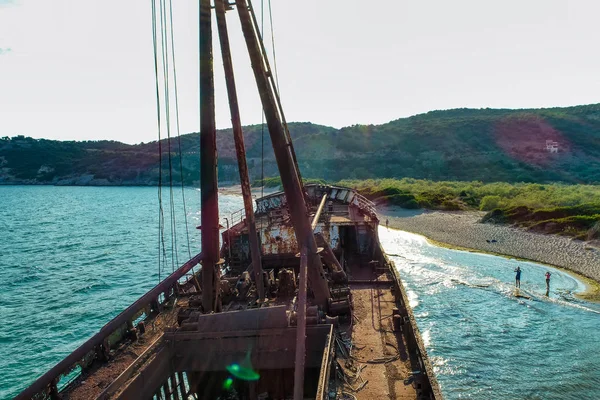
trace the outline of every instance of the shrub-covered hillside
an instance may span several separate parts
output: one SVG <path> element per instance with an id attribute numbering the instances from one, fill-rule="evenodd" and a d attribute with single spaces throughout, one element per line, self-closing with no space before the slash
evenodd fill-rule
<path id="1" fill-rule="evenodd" d="M 356 181 L 346 180 L 338 184 L 355 188 L 378 204 L 395 205 L 410 209 L 424 208 L 450 211 L 459 210 L 475 210 L 488 211 L 481 221 L 486 222 L 511 224 L 541 232 L 562 234 L 576 237 L 580 239 L 592 239 L 600 237 L 600 185 L 589 185 L 506 183 L 494 183 L 420 180 L 406 178 L 399 180 L 389 179 Z"/>
<path id="2" fill-rule="evenodd" d="M 358 125 L 338 129 L 307 123 L 291 123 L 290 130 L 303 176 L 328 180 L 408 177 L 435 180 L 476 180 L 480 181 L 600 183 L 600 104 L 574 107 L 522 110 L 494 109 L 461 109 L 431 112 L 378 125 Z M 155 184 L 158 178 L 158 143 L 128 145 L 116 142 L 65 142 L 5 137 L 0 143 L 0 182 L 100 184 Z M 275 176 L 277 171 L 267 127 L 256 125 L 244 128 L 249 167 L 252 180 L 261 176 L 262 136 L 264 131 L 264 176 Z M 177 138 L 171 141 L 173 180 L 179 183 L 182 171 L 185 184 L 197 183 L 200 151 L 198 132 L 181 136 L 182 169 L 179 163 L 180 156 Z M 238 177 L 231 129 L 219 131 L 217 137 L 219 153 L 219 179 L 224 182 L 236 182 Z M 546 150 L 546 140 L 558 143 L 558 153 L 551 153 Z M 163 168 L 167 168 L 169 147 L 163 139 Z"/>

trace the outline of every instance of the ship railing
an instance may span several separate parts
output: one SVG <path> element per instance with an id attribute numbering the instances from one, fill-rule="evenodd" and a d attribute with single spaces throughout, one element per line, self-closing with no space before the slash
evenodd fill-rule
<path id="1" fill-rule="evenodd" d="M 375 216 L 377 215 L 374 203 L 362 195 L 357 193 L 355 193 L 355 197 L 354 198 L 356 203 L 358 207 L 369 215 Z"/>
<path id="2" fill-rule="evenodd" d="M 245 219 L 245 209 L 243 208 L 239 210 L 232 213 L 230 219 L 231 217 L 231 226 L 233 226 L 241 222 Z"/>
<path id="3" fill-rule="evenodd" d="M 19 394 L 15 399 L 21 400 L 30 399 L 41 400 L 57 398 L 59 391 L 64 391 L 75 381 L 82 371 L 91 366 L 95 360 L 104 358 L 112 348 L 116 348 L 119 344 L 129 336 L 129 332 L 134 326 L 135 322 L 145 318 L 152 317 L 159 313 L 161 308 L 177 294 L 177 287 L 181 278 L 185 276 L 193 267 L 201 262 L 202 252 L 187 262 L 105 325 L 94 335 Z"/>
<path id="4" fill-rule="evenodd" d="M 362 211 L 373 218 L 377 215 L 374 203 L 362 195 L 350 189 L 343 189 L 348 191 L 348 195 L 343 200 L 355 205 Z M 280 208 L 286 204 L 285 196 L 281 195 L 279 196 L 270 196 L 260 199 L 261 201 L 257 202 L 257 209 L 255 212 L 258 214 L 268 213 L 272 209 Z M 246 217 L 244 208 L 232 213 L 230 217 L 230 227 L 242 222 Z M 340 190 L 338 187 L 336 190 Z M 319 194 L 323 194 L 320 191 Z"/>

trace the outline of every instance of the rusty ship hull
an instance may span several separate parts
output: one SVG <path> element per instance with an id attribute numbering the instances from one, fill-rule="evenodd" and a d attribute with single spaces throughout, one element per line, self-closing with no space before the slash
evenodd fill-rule
<path id="1" fill-rule="evenodd" d="M 256 200 L 257 234 L 263 255 L 265 299 L 258 300 L 248 244 L 249 231 L 242 211 L 231 217 L 234 224 L 222 233 L 222 272 L 219 288 L 221 313 L 205 313 L 202 304 L 202 273 L 191 273 L 191 267 L 199 262 L 201 255 L 195 257 L 107 324 L 102 330 L 22 393 L 18 398 L 119 399 L 218 399 L 231 392 L 222 387 L 229 379 L 238 399 L 293 399 L 298 301 L 298 277 L 301 259 L 293 228 L 290 224 L 284 192 L 279 192 Z M 332 295 L 326 308 L 314 305 L 309 290 L 306 317 L 304 398 L 317 399 L 350 398 L 365 399 L 380 398 L 441 399 L 441 394 L 398 272 L 381 247 L 377 234 L 379 220 L 372 203 L 351 189 L 331 186 L 307 185 L 306 191 L 315 233 L 321 240 L 319 249 Z M 336 265 L 328 265 L 325 247 L 330 249 L 346 276 L 334 278 Z M 236 378 L 234 367 L 257 374 L 250 378 Z M 71 382 L 64 384 L 67 379 L 78 374 Z"/>

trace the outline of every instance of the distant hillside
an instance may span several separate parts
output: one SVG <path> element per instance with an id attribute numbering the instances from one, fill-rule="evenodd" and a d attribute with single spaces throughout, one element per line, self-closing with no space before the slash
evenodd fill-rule
<path id="1" fill-rule="evenodd" d="M 290 128 L 303 176 L 336 181 L 342 179 L 393 178 L 409 177 L 437 180 L 477 180 L 482 181 L 600 183 L 600 104 L 573 107 L 523 110 L 493 109 L 461 109 L 431 112 L 378 125 L 359 125 L 338 129 L 307 123 L 291 123 Z M 0 183 L 152 185 L 158 181 L 158 142 L 130 145 L 109 141 L 65 142 L 21 137 L 0 139 Z M 219 179 L 223 182 L 236 182 L 238 177 L 231 129 L 219 131 L 217 137 L 219 153 Z M 182 171 L 185 184 L 195 184 L 199 178 L 199 133 L 181 135 Z M 247 155 L 252 179 L 260 178 L 261 162 L 261 125 L 245 127 Z M 277 175 L 277 171 L 268 131 L 264 126 L 264 162 L 265 176 Z M 174 182 L 180 182 L 179 148 L 177 139 L 171 139 L 171 150 Z M 162 140 L 163 170 L 168 171 L 168 142 Z M 545 149 L 547 139 L 558 143 L 558 153 L 550 153 Z"/>

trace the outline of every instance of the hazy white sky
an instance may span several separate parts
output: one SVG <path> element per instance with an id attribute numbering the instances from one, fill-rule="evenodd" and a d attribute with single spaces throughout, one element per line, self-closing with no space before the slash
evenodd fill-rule
<path id="1" fill-rule="evenodd" d="M 282 99 L 288 121 L 306 121 L 338 127 L 361 123 L 375 124 L 436 109 L 464 107 L 504 107 L 513 108 L 575 105 L 600 102 L 600 55 L 598 51 L 600 2 L 595 0 L 502 0 L 372 1 L 272 0 L 277 58 Z M 0 136 L 23 135 L 57 139 L 112 139 L 132 143 L 157 139 L 150 0 L 0 0 Z M 198 79 L 197 0 L 173 0 L 174 21 L 182 133 L 198 130 Z M 261 122 L 261 109 L 235 10 L 228 14 L 243 124 Z M 220 58 L 215 59 L 218 128 L 230 127 Z M 215 56 L 219 53 L 215 32 Z M 253 1 L 260 9 L 260 0 Z"/>

